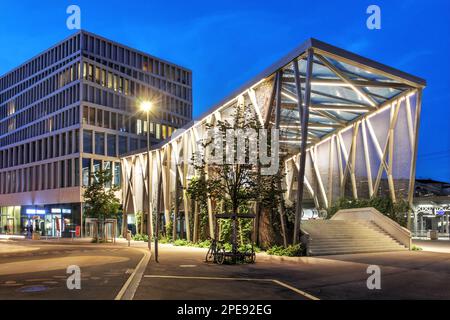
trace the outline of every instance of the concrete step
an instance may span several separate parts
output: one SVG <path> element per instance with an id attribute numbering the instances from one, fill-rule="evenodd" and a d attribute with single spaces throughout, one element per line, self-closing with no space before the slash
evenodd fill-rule
<path id="1" fill-rule="evenodd" d="M 394 243 L 389 243 L 391 244 L 385 243 L 377 243 L 379 244 L 374 243 L 370 244 L 371 243 L 361 243 L 359 244 L 343 244 L 323 245 L 314 244 L 310 245 L 311 250 L 312 249 L 327 249 L 327 250 L 335 248 L 350 248 L 348 249 L 357 248 L 367 248 L 371 247 L 375 248 L 379 248 L 383 247 L 388 248 L 393 248 L 402 247 L 401 245 Z"/>
<path id="2" fill-rule="evenodd" d="M 363 248 L 361 249 L 352 249 L 332 250 L 328 249 L 324 250 L 311 250 L 310 249 L 309 254 L 313 256 L 328 255 L 348 254 L 363 253 L 385 252 L 396 251 L 400 251 L 407 250 L 404 248 L 396 248 L 392 249 L 388 248 Z"/>
<path id="3" fill-rule="evenodd" d="M 311 220 L 302 223 L 302 230 L 306 232 L 310 235 L 310 241 L 308 249 L 310 255 L 322 255 L 352 253 L 375 252 L 406 250 L 404 246 L 399 243 L 383 230 L 371 221 L 364 220 L 360 221 L 334 220 Z"/>
<path id="4" fill-rule="evenodd" d="M 315 245 L 330 245 L 335 244 L 350 245 L 354 243 L 360 243 L 369 244 L 374 243 L 381 244 L 379 243 L 386 244 L 399 244 L 398 242 L 393 239 L 342 239 L 337 241 L 320 239 L 312 242 Z"/>

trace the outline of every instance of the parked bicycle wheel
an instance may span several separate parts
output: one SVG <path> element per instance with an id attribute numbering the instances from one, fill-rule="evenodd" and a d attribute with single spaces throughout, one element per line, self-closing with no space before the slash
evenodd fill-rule
<path id="1" fill-rule="evenodd" d="M 212 262 L 214 259 L 214 251 L 212 247 L 211 246 L 208 250 L 208 251 L 205 257 L 205 262 Z"/>
<path id="2" fill-rule="evenodd" d="M 245 258 L 246 263 L 255 263 L 256 259 L 256 253 L 254 252 L 248 252 L 246 256 L 246 260 Z"/>
<path id="3" fill-rule="evenodd" d="M 215 262 L 218 264 L 223 264 L 225 260 L 225 256 L 226 256 L 224 248 L 220 248 L 222 249 L 218 249 L 217 253 L 216 251 L 215 259 L 216 257 Z"/>

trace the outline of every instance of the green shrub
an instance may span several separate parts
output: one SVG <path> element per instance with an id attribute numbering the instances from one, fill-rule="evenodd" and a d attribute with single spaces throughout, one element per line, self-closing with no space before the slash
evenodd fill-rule
<path id="1" fill-rule="evenodd" d="M 186 240 L 182 239 L 179 239 L 175 240 L 172 244 L 175 246 L 186 246 L 190 245 L 190 242 Z"/>
<path id="2" fill-rule="evenodd" d="M 171 239 L 172 238 L 163 236 L 158 239 L 159 243 L 165 244 L 170 243 L 171 243 Z"/>
<path id="3" fill-rule="evenodd" d="M 196 244 L 195 245 L 196 247 L 205 248 L 209 248 L 211 244 L 210 240 L 205 240 Z"/>
<path id="4" fill-rule="evenodd" d="M 287 247 L 280 246 L 276 245 L 272 247 L 267 250 L 267 254 L 271 255 L 284 256 L 288 256 L 293 257 L 302 255 L 302 248 L 300 244 L 295 244 L 297 245 L 290 245 Z"/>
<path id="5" fill-rule="evenodd" d="M 135 241 L 141 241 L 148 242 L 148 237 L 149 239 L 148 235 L 142 234 L 136 234 L 131 238 Z"/>
<path id="6" fill-rule="evenodd" d="M 406 228 L 407 220 L 407 213 L 410 208 L 409 204 L 404 200 L 400 199 L 394 204 L 390 197 L 381 197 L 375 197 L 371 199 L 363 199 L 343 198 L 339 198 L 332 206 L 327 209 L 327 219 L 329 219 L 338 211 L 342 209 L 350 209 L 357 208 L 372 207 L 376 209 L 381 213 L 395 221 L 402 226 Z"/>
<path id="7" fill-rule="evenodd" d="M 421 247 L 414 245 L 411 247 L 412 252 L 413 251 L 422 251 L 423 249 Z"/>

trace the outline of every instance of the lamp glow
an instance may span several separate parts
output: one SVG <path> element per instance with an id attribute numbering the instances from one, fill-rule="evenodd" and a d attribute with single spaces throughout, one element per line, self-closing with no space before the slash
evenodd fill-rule
<path id="1" fill-rule="evenodd" d="M 153 106 L 152 102 L 148 101 L 142 101 L 140 104 L 140 109 L 145 112 L 149 112 L 152 108 Z"/>

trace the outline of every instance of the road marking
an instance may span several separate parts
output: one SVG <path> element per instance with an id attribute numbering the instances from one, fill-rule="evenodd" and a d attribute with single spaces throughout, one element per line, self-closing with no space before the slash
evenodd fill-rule
<path id="1" fill-rule="evenodd" d="M 197 267 L 197 265 L 192 265 L 186 264 L 188 265 L 179 265 L 179 267 L 184 268 Z"/>
<path id="2" fill-rule="evenodd" d="M 144 252 L 144 256 L 143 256 L 131 275 L 129 277 L 115 298 L 115 300 L 132 300 L 139 285 L 148 263 L 150 261 L 151 255 L 148 250 L 139 250 Z"/>
<path id="3" fill-rule="evenodd" d="M 283 282 L 275 279 L 272 279 L 273 282 L 279 284 L 279 285 L 291 290 L 309 299 L 314 300 L 320 300 L 319 298 L 312 295 L 308 293 L 298 289 Z"/>
<path id="4" fill-rule="evenodd" d="M 311 300 L 320 300 L 319 298 L 285 283 L 281 281 L 275 279 L 253 278 L 244 278 L 222 277 L 213 277 L 191 276 L 183 276 L 161 275 L 144 275 L 145 278 L 154 278 L 177 279 L 182 279 L 205 280 L 215 280 L 238 281 L 272 282 L 278 285 L 288 289 L 298 294 Z"/>
<path id="5" fill-rule="evenodd" d="M 9 284 L 0 284 L 2 286 L 12 287 L 13 286 L 23 286 L 23 284 L 21 283 L 13 283 Z"/>
<path id="6" fill-rule="evenodd" d="M 27 279 L 24 281 L 29 282 L 40 282 L 52 280 L 48 278 L 42 278 L 40 279 Z"/>

